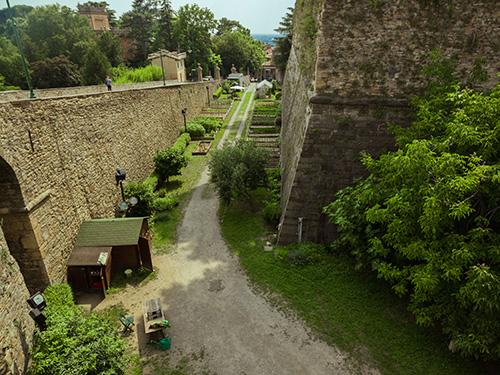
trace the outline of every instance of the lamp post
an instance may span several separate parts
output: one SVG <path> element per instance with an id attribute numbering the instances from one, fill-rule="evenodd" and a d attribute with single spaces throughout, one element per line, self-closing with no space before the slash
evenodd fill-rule
<path id="1" fill-rule="evenodd" d="M 10 5 L 9 0 L 6 0 L 9 11 L 9 13 L 12 23 L 18 47 L 21 57 L 26 77 L 28 85 L 30 92 L 30 98 L 36 98 L 35 94 L 34 94 L 29 74 L 25 60 L 17 28 L 13 15 Z"/>
<path id="2" fill-rule="evenodd" d="M 184 118 L 184 123 L 185 131 L 187 134 L 187 127 L 186 118 L 186 114 L 187 108 L 183 108 L 182 110 L 182 114 Z"/>
<path id="3" fill-rule="evenodd" d="M 207 92 L 207 106 L 210 107 L 210 98 L 209 87 L 207 84 L 206 88 Z"/>

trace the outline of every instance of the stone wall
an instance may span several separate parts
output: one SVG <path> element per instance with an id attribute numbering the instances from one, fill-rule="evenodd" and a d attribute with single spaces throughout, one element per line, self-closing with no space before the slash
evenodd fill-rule
<path id="1" fill-rule="evenodd" d="M 303 218 L 301 240 L 328 243 L 336 237 L 335 229 L 321 212 L 323 207 L 332 201 L 335 193 L 367 173 L 359 160 L 362 151 L 377 156 L 382 150 L 394 147 L 392 138 L 386 129 L 387 122 L 409 125 L 413 115 L 408 104 L 411 97 L 423 91 L 425 81 L 420 69 L 429 62 L 430 52 L 441 47 L 443 57 L 457 56 L 458 72 L 465 76 L 478 56 L 488 58 L 486 68 L 491 76 L 485 87 L 494 87 L 500 67 L 500 44 L 497 39 L 500 34 L 500 4 L 493 0 L 474 1 L 460 0 L 425 1 L 419 0 L 400 1 L 300 0 L 295 3 L 293 47 L 287 69 L 283 91 L 283 118 L 281 139 L 282 171 L 282 220 L 278 243 L 287 244 L 298 240 L 298 219 Z"/>
<path id="2" fill-rule="evenodd" d="M 0 332 L 0 375 L 24 374 L 27 368 L 29 358 L 28 353 L 28 348 L 31 341 L 34 325 L 34 321 L 28 316 L 30 309 L 26 301 L 30 295 L 24 283 L 24 280 L 16 261 L 10 254 L 8 248 L 2 229 L 2 225 L 0 225 Z"/>
<path id="3" fill-rule="evenodd" d="M 66 264 L 81 223 L 86 219 L 114 217 L 121 198 L 121 192 L 115 181 L 116 168 L 124 168 L 127 174 L 126 181 L 145 179 L 154 168 L 153 158 L 157 150 L 169 147 L 176 141 L 184 124 L 181 110 L 187 107 L 187 120 L 200 113 L 207 99 L 206 85 L 214 93 L 217 82 L 187 84 L 46 99 L 35 99 L 0 103 L 0 218 L 0 330 L 0 375 L 24 373 L 29 359 L 26 355 L 34 327 L 26 300 L 34 292 L 44 289 L 48 284 L 66 280 Z"/>

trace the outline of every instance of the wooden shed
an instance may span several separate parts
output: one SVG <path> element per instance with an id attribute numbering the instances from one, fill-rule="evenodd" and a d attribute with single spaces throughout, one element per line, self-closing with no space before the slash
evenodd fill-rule
<path id="1" fill-rule="evenodd" d="M 110 285 L 112 278 L 128 269 L 136 269 L 142 267 L 152 271 L 151 246 L 151 236 L 146 218 L 117 218 L 113 219 L 96 219 L 84 221 L 81 226 L 73 249 L 67 264 L 68 270 L 68 282 L 77 290 L 100 289 L 106 290 Z"/>

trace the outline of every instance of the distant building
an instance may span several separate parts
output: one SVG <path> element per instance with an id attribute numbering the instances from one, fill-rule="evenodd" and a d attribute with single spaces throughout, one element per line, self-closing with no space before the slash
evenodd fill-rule
<path id="1" fill-rule="evenodd" d="M 283 73 L 277 69 L 276 65 L 274 61 L 274 57 L 276 54 L 275 46 L 272 45 L 266 42 L 264 45 L 265 57 L 265 61 L 262 67 L 262 79 L 269 80 L 275 80 L 281 83 L 283 80 Z"/>
<path id="2" fill-rule="evenodd" d="M 90 21 L 90 25 L 93 30 L 110 30 L 110 29 L 106 7 L 93 7 L 95 6 L 87 7 L 78 5 L 78 11 L 81 16 L 87 17 Z"/>
<path id="3" fill-rule="evenodd" d="M 170 52 L 166 50 L 162 50 L 161 57 L 159 52 L 148 55 L 148 60 L 151 61 L 151 65 L 162 67 L 162 59 L 163 61 L 163 66 L 165 78 L 169 80 L 177 80 L 180 82 L 184 82 L 187 80 L 186 75 L 185 65 L 186 53 Z"/>
<path id="4" fill-rule="evenodd" d="M 92 30 L 98 35 L 102 34 L 103 32 L 108 31 L 112 34 L 120 36 L 120 43 L 123 53 L 123 59 L 126 60 L 130 58 L 136 53 L 136 49 L 134 45 L 135 39 L 129 36 L 128 37 L 129 30 L 125 29 L 111 29 L 109 23 L 107 10 L 105 6 L 91 6 L 89 7 L 78 5 L 78 11 L 81 16 L 89 19 Z"/>

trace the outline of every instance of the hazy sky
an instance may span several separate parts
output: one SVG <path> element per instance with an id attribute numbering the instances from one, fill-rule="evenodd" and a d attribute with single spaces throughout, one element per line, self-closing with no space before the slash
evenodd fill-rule
<path id="1" fill-rule="evenodd" d="M 252 34 L 275 34 L 274 29 L 278 27 L 280 22 L 285 15 L 288 7 L 294 7 L 295 0 L 197 0 L 189 1 L 171 0 L 173 8 L 177 11 L 182 5 L 197 3 L 201 8 L 208 7 L 214 14 L 216 19 L 226 18 L 239 21 L 245 27 L 250 29 Z M 24 4 L 25 5 L 38 6 L 56 3 L 67 6 L 75 10 L 78 3 L 85 3 L 86 0 L 9 0 L 11 7 Z M 132 0 L 103 0 L 110 4 L 109 8 L 116 10 L 118 18 L 124 12 L 131 10 Z M 6 1 L 0 0 L 0 9 L 7 7 Z"/>

